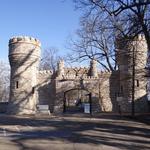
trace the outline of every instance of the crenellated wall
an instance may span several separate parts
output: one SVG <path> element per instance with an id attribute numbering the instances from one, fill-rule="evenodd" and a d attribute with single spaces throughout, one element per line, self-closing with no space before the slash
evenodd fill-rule
<path id="1" fill-rule="evenodd" d="M 132 80 L 131 82 L 133 64 L 132 66 L 133 59 L 132 54 L 133 47 L 135 50 L 135 101 L 136 102 L 135 109 L 136 112 L 146 112 L 148 111 L 146 95 L 146 88 L 147 80 L 145 77 L 145 73 L 144 69 L 146 61 L 147 53 L 147 49 L 145 41 L 143 36 L 139 35 L 137 38 L 130 42 L 123 40 L 118 41 L 116 58 L 118 65 L 118 71 L 109 72 L 107 71 L 99 71 L 96 64 L 97 64 L 96 60 L 91 60 L 89 67 L 75 67 L 71 68 L 65 67 L 64 60 L 60 60 L 58 63 L 56 72 L 49 70 L 45 70 L 39 71 L 39 65 L 41 44 L 37 39 L 30 37 L 24 37 L 20 36 L 11 38 L 9 42 L 9 58 L 11 69 L 10 96 L 10 100 L 8 109 L 8 113 L 15 114 L 33 114 L 37 113 L 37 105 L 49 105 L 50 112 L 57 113 L 61 113 L 64 111 L 64 107 L 67 98 L 66 94 L 73 90 L 80 90 L 84 91 L 85 96 L 90 93 L 92 94 L 92 113 L 105 112 L 131 112 L 131 102 Z M 74 93 L 72 92 L 70 95 Z"/>
<path id="2" fill-rule="evenodd" d="M 64 103 L 63 104 L 64 98 L 64 94 L 66 91 L 70 91 L 72 89 L 80 89 L 90 92 L 88 93 L 92 93 L 92 111 L 93 113 L 102 112 L 118 112 L 118 106 L 116 100 L 116 93 L 118 92 L 118 88 L 119 80 L 117 80 L 118 76 L 119 76 L 119 72 L 108 72 L 106 71 L 102 72 L 103 71 L 99 72 L 97 77 L 82 75 L 84 76 L 75 76 L 71 74 L 66 75 L 68 76 L 57 77 L 55 81 L 56 81 L 56 94 L 55 109 L 53 109 L 57 112 L 62 112 Z"/>
<path id="3" fill-rule="evenodd" d="M 55 80 L 53 78 L 53 71 L 49 70 L 41 70 L 43 71 L 39 71 L 38 74 L 38 81 L 37 79 L 38 85 L 38 89 L 37 87 L 38 94 L 37 105 L 49 105 L 50 112 L 51 111 L 52 111 L 54 106 L 55 94 Z"/>

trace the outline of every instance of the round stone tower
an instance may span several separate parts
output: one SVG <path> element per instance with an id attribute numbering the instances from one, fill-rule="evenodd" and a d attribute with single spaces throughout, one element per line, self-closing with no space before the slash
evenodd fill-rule
<path id="1" fill-rule="evenodd" d="M 36 110 L 36 104 L 38 95 L 36 91 L 37 86 L 37 75 L 39 64 L 41 46 L 40 42 L 36 39 L 31 37 L 21 36 L 17 36 L 19 37 L 14 37 L 9 40 L 9 60 L 11 68 L 10 87 L 10 97 L 8 109 L 8 113 L 13 114 L 34 114 Z"/>
<path id="2" fill-rule="evenodd" d="M 122 111 L 126 112 L 131 111 L 131 107 L 132 105 L 131 101 L 133 101 L 133 83 L 134 85 L 134 95 L 135 107 L 135 111 L 138 112 L 146 111 L 146 107 L 145 106 L 147 105 L 146 100 L 146 88 L 147 80 L 145 77 L 145 69 L 147 57 L 147 46 L 146 41 L 144 35 L 140 35 L 142 34 L 139 35 L 133 39 L 128 39 L 130 40 L 124 39 L 118 39 L 117 44 L 117 61 L 120 74 L 120 86 L 119 97 L 122 97 L 121 103 Z M 133 74 L 134 76 L 134 84 L 133 81 Z"/>

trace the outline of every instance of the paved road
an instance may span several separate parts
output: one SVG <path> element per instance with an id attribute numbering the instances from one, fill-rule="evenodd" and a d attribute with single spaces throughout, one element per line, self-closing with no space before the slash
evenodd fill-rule
<path id="1" fill-rule="evenodd" d="M 0 116 L 0 150 L 81 150 L 141 150 L 150 150 L 150 127 L 148 124 L 139 122 L 138 121 L 134 121 L 130 119 L 110 116 L 106 117 L 107 116 L 97 118 L 79 117 L 68 117 L 70 116 L 62 117 L 49 117 L 45 118 L 39 117 L 26 117 Z"/>

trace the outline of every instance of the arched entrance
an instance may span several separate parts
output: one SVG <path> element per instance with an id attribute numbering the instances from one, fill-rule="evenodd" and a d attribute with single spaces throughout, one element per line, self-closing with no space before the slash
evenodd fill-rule
<path id="1" fill-rule="evenodd" d="M 90 114 L 92 111 L 92 105 L 91 94 L 88 90 L 79 88 L 73 88 L 75 89 L 70 89 L 64 92 L 64 102 L 63 100 L 64 104 L 63 102 L 64 107 L 63 112 L 72 113 L 72 114 L 75 113 L 84 113 L 84 108 L 86 104 L 89 104 Z"/>

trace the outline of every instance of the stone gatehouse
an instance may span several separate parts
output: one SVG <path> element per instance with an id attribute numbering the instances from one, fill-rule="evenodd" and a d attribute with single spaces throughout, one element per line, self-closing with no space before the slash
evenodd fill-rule
<path id="1" fill-rule="evenodd" d="M 147 48 L 145 40 L 144 35 L 140 35 L 131 42 L 117 41 L 118 45 L 116 55 L 116 59 L 118 66 L 118 70 L 113 72 L 109 72 L 101 71 L 97 69 L 97 64 L 96 60 L 91 60 L 89 67 L 85 68 L 78 67 L 70 68 L 66 68 L 63 60 L 58 61 L 57 71 L 45 70 L 40 71 L 39 68 L 41 46 L 40 41 L 31 37 L 24 37 L 20 36 L 11 38 L 9 42 L 9 58 L 11 69 L 10 95 L 10 99 L 7 112 L 11 114 L 33 114 L 37 113 L 37 105 L 48 105 L 51 113 L 63 113 L 69 105 L 72 106 L 74 102 L 78 99 L 84 103 L 90 103 L 92 113 L 105 112 L 130 112 L 132 104 L 131 102 L 133 97 L 132 92 L 133 83 L 132 76 L 133 61 L 132 52 L 135 47 L 135 78 L 134 80 L 135 92 L 134 96 L 135 112 L 148 112 L 148 103 L 146 93 L 146 89 L 147 79 L 145 76 L 145 67 L 147 56 Z"/>

